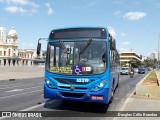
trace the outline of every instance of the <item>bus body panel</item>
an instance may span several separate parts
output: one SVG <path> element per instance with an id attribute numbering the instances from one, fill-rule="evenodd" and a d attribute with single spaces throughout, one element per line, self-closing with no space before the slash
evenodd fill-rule
<path id="1" fill-rule="evenodd" d="M 94 92 L 85 92 L 69 91 L 65 91 L 66 94 L 72 94 L 72 96 L 75 96 L 73 95 L 78 96 L 75 94 L 83 94 L 82 97 L 69 97 L 63 95 L 62 93 L 64 93 L 64 90 L 53 89 L 49 88 L 45 83 L 44 86 L 44 98 L 48 99 L 52 99 L 65 100 L 77 101 L 86 102 L 95 102 L 99 103 L 108 104 L 109 100 L 109 88 L 105 88 L 100 91 Z M 92 96 L 101 96 L 103 97 L 103 101 L 102 99 L 100 100 L 96 99 L 98 100 L 92 100 Z M 89 98 L 88 96 L 89 94 Z"/>
<path id="2" fill-rule="evenodd" d="M 94 102 L 108 104 L 109 101 L 111 96 L 110 91 L 111 91 L 110 86 L 110 78 L 109 69 L 104 73 L 99 75 L 81 76 L 67 76 L 54 74 L 46 71 L 45 74 L 45 78 L 48 79 L 54 83 L 56 87 L 55 89 L 50 88 L 47 86 L 45 80 L 44 83 L 44 98 L 52 99 L 67 100 L 72 100 L 84 102 Z M 70 80 L 74 80 L 78 78 L 86 78 L 90 80 L 90 81 L 93 80 L 95 81 L 89 83 L 85 85 L 72 84 L 68 84 L 71 86 L 62 89 L 61 86 L 59 86 L 57 85 L 62 83 L 58 82 L 57 82 L 56 78 L 66 79 Z M 105 85 L 104 89 L 94 92 L 96 91 L 91 91 L 91 88 L 98 83 L 102 81 L 103 80 L 107 80 L 107 84 Z M 64 93 L 63 92 L 70 94 L 71 93 L 77 93 L 83 94 L 81 98 L 77 97 L 65 97 L 60 93 Z M 91 96 L 103 96 L 103 100 L 91 100 Z M 71 90 L 70 87 L 74 85 L 75 89 L 76 90 Z M 90 96 L 90 98 L 86 99 L 87 96 Z M 79 88 L 80 89 L 77 89 L 75 88 Z M 86 90 L 83 90 L 84 89 Z"/>
<path id="3" fill-rule="evenodd" d="M 50 99 L 69 100 L 85 102 L 95 102 L 99 103 L 108 104 L 112 96 L 112 86 L 113 88 L 113 85 L 115 90 L 117 83 L 118 85 L 119 77 L 116 76 L 119 75 L 117 67 L 118 67 L 118 63 L 114 68 L 115 69 L 111 69 L 110 64 L 111 64 L 110 59 L 110 48 L 108 36 L 109 35 L 108 30 L 109 29 L 106 29 L 107 35 L 107 39 L 103 39 L 107 41 L 107 63 L 108 65 L 106 70 L 104 73 L 96 75 L 92 75 L 84 76 L 85 75 L 75 76 L 70 75 L 56 74 L 52 73 L 45 70 L 45 79 L 47 79 L 51 81 L 55 86 L 55 88 L 49 88 L 45 80 L 44 83 L 44 98 L 49 99 Z M 68 80 L 66 79 L 71 80 L 79 78 L 86 78 L 90 80 L 95 79 L 94 81 L 87 84 L 82 85 L 74 83 L 68 85 L 71 85 L 66 87 L 66 86 L 62 84 L 58 80 L 58 78 Z M 104 88 L 98 91 L 93 91 L 91 90 L 93 86 L 102 81 L 107 79 L 107 83 L 104 87 Z M 71 86 L 74 86 L 75 88 L 74 90 L 71 90 Z M 48 45 L 50 42 L 54 42 L 51 40 L 49 40 Z M 75 89 L 77 88 L 81 88 L 79 89 Z"/>

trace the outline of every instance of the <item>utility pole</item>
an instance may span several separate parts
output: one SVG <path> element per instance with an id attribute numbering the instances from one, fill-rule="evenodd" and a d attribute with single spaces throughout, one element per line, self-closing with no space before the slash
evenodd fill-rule
<path id="1" fill-rule="evenodd" d="M 157 67 L 159 71 L 159 46 L 160 36 L 160 32 L 158 35 L 158 56 L 157 54 L 158 58 L 157 61 L 158 63 L 157 64 L 158 66 Z"/>
<path id="2" fill-rule="evenodd" d="M 157 57 L 157 68 L 159 71 L 159 56 L 160 58 L 159 53 L 159 49 L 160 45 L 159 47 L 160 37 L 160 32 L 156 32 L 151 30 L 148 31 L 155 33 L 156 34 L 158 34 L 158 42 L 157 55 L 158 59 Z"/>

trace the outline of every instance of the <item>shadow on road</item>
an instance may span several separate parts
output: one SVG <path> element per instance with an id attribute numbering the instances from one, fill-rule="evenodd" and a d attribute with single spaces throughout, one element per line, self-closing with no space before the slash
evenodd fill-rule
<path id="1" fill-rule="evenodd" d="M 108 109 L 109 105 L 100 104 L 96 103 L 86 103 L 82 102 L 68 101 L 63 101 L 55 100 L 57 101 L 49 100 L 45 102 L 44 108 L 45 108 L 55 111 L 60 111 L 55 113 L 57 114 L 64 115 L 65 115 L 67 111 L 68 114 L 66 115 L 71 117 L 74 116 L 76 116 L 91 117 L 94 116 L 105 116 Z"/>

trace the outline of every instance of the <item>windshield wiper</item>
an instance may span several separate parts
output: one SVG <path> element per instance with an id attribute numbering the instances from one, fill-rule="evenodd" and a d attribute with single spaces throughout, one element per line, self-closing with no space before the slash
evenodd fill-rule
<path id="1" fill-rule="evenodd" d="M 90 44 L 92 41 L 92 39 L 89 39 L 85 45 L 81 48 L 80 49 L 79 55 L 80 54 L 82 54 Z"/>
<path id="2" fill-rule="evenodd" d="M 62 47 L 65 51 L 67 54 L 67 49 L 63 41 L 61 40 L 60 39 L 60 43 Z"/>

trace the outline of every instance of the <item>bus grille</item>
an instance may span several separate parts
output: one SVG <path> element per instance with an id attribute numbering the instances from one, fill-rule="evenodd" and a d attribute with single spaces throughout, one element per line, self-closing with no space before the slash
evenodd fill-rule
<path id="1" fill-rule="evenodd" d="M 75 90 L 87 90 L 89 88 L 79 87 L 75 87 Z M 58 87 L 64 89 L 62 88 L 67 89 L 71 90 L 71 87 L 61 86 Z"/>
<path id="2" fill-rule="evenodd" d="M 61 94 L 65 97 L 69 97 L 80 98 L 84 96 L 84 93 L 71 93 L 65 92 L 61 92 Z"/>

